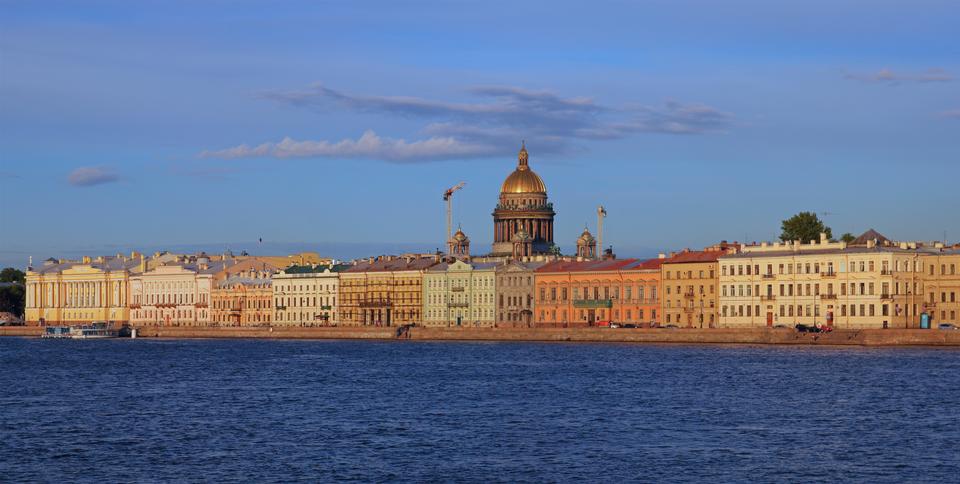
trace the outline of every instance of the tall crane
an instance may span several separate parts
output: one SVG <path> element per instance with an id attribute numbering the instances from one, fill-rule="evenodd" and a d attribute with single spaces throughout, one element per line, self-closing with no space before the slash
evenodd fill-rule
<path id="1" fill-rule="evenodd" d="M 597 208 L 598 226 L 598 237 L 597 241 L 598 245 L 598 252 L 596 255 L 598 259 L 602 259 L 604 250 L 602 242 L 603 238 L 603 219 L 607 217 L 607 212 L 605 208 L 601 205 Z"/>
<path id="2" fill-rule="evenodd" d="M 465 182 L 461 181 L 456 185 L 443 192 L 443 199 L 446 203 L 446 218 L 447 238 L 445 242 L 449 241 L 452 236 L 452 199 L 454 192 L 455 192 L 461 189 L 465 186 Z"/>

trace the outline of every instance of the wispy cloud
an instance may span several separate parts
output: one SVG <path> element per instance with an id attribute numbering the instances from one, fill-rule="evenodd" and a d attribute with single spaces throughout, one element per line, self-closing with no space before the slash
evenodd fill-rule
<path id="1" fill-rule="evenodd" d="M 520 137 L 536 145 L 539 153 L 569 151 L 576 140 L 611 140 L 644 133 L 665 134 L 701 134 L 724 131 L 733 124 L 733 115 L 709 106 L 669 101 L 659 106 L 604 106 L 587 97 L 563 97 L 548 91 L 537 91 L 508 86 L 482 86 L 469 89 L 469 93 L 479 98 L 480 102 L 462 103 L 439 101 L 416 97 L 352 95 L 317 84 L 305 90 L 263 92 L 262 97 L 293 106 L 311 109 L 326 113 L 344 109 L 356 112 L 382 114 L 424 120 L 428 122 L 421 130 L 422 139 L 410 140 L 382 137 L 370 130 L 357 139 L 309 141 L 288 139 L 251 146 L 245 144 L 225 149 L 204 151 L 201 156 L 225 158 L 258 157 L 345 157 L 378 159 L 395 162 L 431 161 L 496 156 L 513 152 Z"/>
<path id="2" fill-rule="evenodd" d="M 920 73 L 900 73 L 884 68 L 877 72 L 868 74 L 856 73 L 848 73 L 843 76 L 847 79 L 871 83 L 881 83 L 893 85 L 905 83 L 918 83 L 949 82 L 954 80 L 954 77 L 942 69 L 936 68 L 929 69 Z"/>
<path id="3" fill-rule="evenodd" d="M 949 119 L 960 119 L 960 109 L 953 109 L 955 110 L 950 110 L 939 113 L 941 117 Z"/>
<path id="4" fill-rule="evenodd" d="M 100 166 L 95 167 L 81 167 L 76 169 L 68 175 L 67 179 L 70 184 L 77 187 L 86 187 L 116 182 L 121 179 L 111 168 Z"/>
<path id="5" fill-rule="evenodd" d="M 242 145 L 222 150 L 204 151 L 201 156 L 206 157 L 230 159 L 256 157 L 291 158 L 319 157 L 378 159 L 394 162 L 423 161 L 458 158 L 469 158 L 498 154 L 488 146 L 463 142 L 451 137 L 433 137 L 419 141 L 410 142 L 400 139 L 384 138 L 369 130 L 357 139 L 344 139 L 336 142 L 324 141 L 298 141 L 288 137 L 278 142 L 269 142 L 254 146 Z"/>

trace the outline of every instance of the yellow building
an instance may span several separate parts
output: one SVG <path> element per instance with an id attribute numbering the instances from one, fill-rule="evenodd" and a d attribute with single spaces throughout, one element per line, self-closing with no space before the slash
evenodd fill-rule
<path id="1" fill-rule="evenodd" d="M 340 273 L 339 300 L 341 325 L 352 325 L 395 326 L 413 323 L 422 323 L 423 274 L 429 268 L 439 263 L 439 256 L 406 255 L 402 256 L 383 256 L 357 261 L 349 268 Z"/>
<path id="2" fill-rule="evenodd" d="M 792 326 L 796 324 L 825 325 L 840 328 L 899 328 L 916 327 L 925 308 L 923 304 L 924 284 L 922 259 L 929 254 L 915 244 L 895 244 L 876 233 L 878 237 L 850 246 L 842 242 L 828 242 L 825 236 L 808 244 L 794 242 L 741 246 L 740 253 L 722 256 L 719 260 L 720 312 L 720 327 L 734 327 Z"/>
<path id="3" fill-rule="evenodd" d="M 496 263 L 472 263 L 458 260 L 449 263 L 445 262 L 433 266 L 423 274 L 423 325 L 428 326 L 494 326 L 496 318 Z"/>
<path id="4" fill-rule="evenodd" d="M 664 324 L 674 324 L 682 327 L 699 328 L 712 328 L 717 326 L 719 308 L 719 257 L 733 251 L 734 247 L 724 244 L 720 244 L 701 251 L 693 251 L 686 249 L 663 259 L 661 281 L 661 312 Z"/>
<path id="5" fill-rule="evenodd" d="M 29 325 L 62 325 L 83 324 L 102 321 L 120 325 L 129 321 L 128 296 L 130 275 L 142 273 L 151 262 L 141 254 L 134 252 L 129 258 L 122 255 L 94 258 L 85 256 L 79 261 L 48 259 L 39 267 L 29 267 L 26 276 L 26 296 L 25 319 Z"/>

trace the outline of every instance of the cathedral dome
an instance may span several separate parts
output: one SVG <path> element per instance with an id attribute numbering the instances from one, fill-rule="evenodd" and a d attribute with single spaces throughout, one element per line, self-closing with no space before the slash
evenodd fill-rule
<path id="1" fill-rule="evenodd" d="M 524 145 L 520 151 L 518 157 L 518 166 L 506 179 L 503 183 L 501 190 L 501 194 L 524 194 L 528 193 L 545 194 L 546 190 L 545 184 L 539 176 L 528 167 L 528 154 Z"/>

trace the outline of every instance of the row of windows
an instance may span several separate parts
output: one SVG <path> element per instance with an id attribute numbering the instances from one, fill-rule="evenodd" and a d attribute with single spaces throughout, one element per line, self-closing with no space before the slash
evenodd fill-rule
<path id="1" fill-rule="evenodd" d="M 278 307 L 317 307 L 318 298 L 314 296 L 315 297 L 295 297 L 277 298 L 274 304 Z M 325 306 L 336 306 L 336 297 L 334 296 L 319 297 L 320 305 Z"/>
<path id="2" fill-rule="evenodd" d="M 428 288 L 441 289 L 455 287 L 468 287 L 471 281 L 475 281 L 475 286 L 480 287 L 493 287 L 495 282 L 492 276 L 480 278 L 454 279 L 427 278 L 425 282 Z"/>
<path id="3" fill-rule="evenodd" d="M 693 279 L 693 270 L 681 271 L 679 270 L 675 271 L 664 271 L 664 279 Z M 708 271 L 700 270 L 697 273 L 697 277 L 700 279 L 704 279 L 705 275 L 709 274 L 708 278 L 713 280 L 715 276 L 715 272 L 712 268 Z"/>
<path id="4" fill-rule="evenodd" d="M 458 317 L 463 318 L 475 318 L 492 319 L 494 314 L 493 309 L 474 309 L 463 311 L 453 311 L 438 309 L 428 309 L 426 313 L 427 319 L 433 319 L 454 320 Z"/>
<path id="5" fill-rule="evenodd" d="M 879 305 L 873 304 L 842 304 L 838 305 L 840 316 L 861 317 L 877 316 L 878 308 L 881 316 L 890 316 L 890 306 L 886 304 Z M 815 304 L 809 304 L 799 305 L 779 305 L 779 317 L 821 317 L 821 305 Z M 762 316 L 760 306 L 742 305 L 722 305 L 721 312 L 722 317 L 745 317 Z M 774 313 L 767 313 L 768 318 Z"/>
<path id="6" fill-rule="evenodd" d="M 603 287 L 595 286 L 593 287 L 573 287 L 572 292 L 573 300 L 590 299 L 596 300 L 605 299 L 611 299 L 615 300 L 620 299 L 620 287 L 616 286 L 612 287 L 606 286 Z M 637 300 L 644 300 L 644 295 L 648 294 L 653 301 L 657 298 L 657 286 L 628 286 L 624 288 L 625 300 L 634 300 L 633 296 L 636 294 Z M 559 301 L 564 301 L 568 300 L 568 288 L 564 287 L 558 288 L 552 286 L 549 290 L 549 301 L 557 301 L 559 296 Z M 539 290 L 539 301 L 547 301 L 548 289 L 542 286 Z"/>
<path id="7" fill-rule="evenodd" d="M 278 280 L 274 280 L 274 290 L 280 292 L 303 292 L 307 291 L 312 292 L 320 291 L 329 292 L 334 292 L 337 290 L 336 285 L 332 284 L 316 285 L 318 284 L 278 284 Z"/>
<path id="8" fill-rule="evenodd" d="M 607 321 L 608 316 L 615 322 L 620 321 L 620 309 L 602 309 L 588 310 L 581 309 L 573 311 L 573 316 L 580 322 L 590 322 L 591 312 L 595 321 Z M 539 310 L 539 320 L 543 322 L 570 322 L 567 318 L 568 313 L 567 310 L 549 310 Z M 646 322 L 645 315 L 649 314 L 651 321 L 655 321 L 657 316 L 657 312 L 654 308 L 647 313 L 642 309 L 637 310 L 635 314 L 632 309 L 627 309 L 623 313 L 624 317 L 623 321 L 630 322 Z M 559 314 L 560 319 L 556 318 Z"/>
<path id="9" fill-rule="evenodd" d="M 133 312 L 132 319 L 155 319 L 162 322 L 169 315 L 171 319 L 175 319 L 178 320 L 184 318 L 193 319 L 195 315 L 197 319 L 204 319 L 208 316 L 206 310 L 200 310 L 196 311 L 188 309 L 182 310 L 178 309 L 170 312 L 146 309 L 144 310 L 134 310 Z"/>

